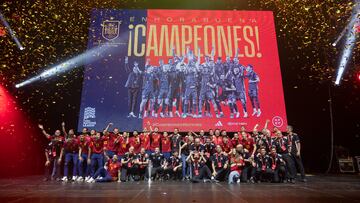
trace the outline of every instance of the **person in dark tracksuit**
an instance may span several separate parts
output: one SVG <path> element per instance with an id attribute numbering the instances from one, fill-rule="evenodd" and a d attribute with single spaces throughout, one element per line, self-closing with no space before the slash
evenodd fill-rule
<path id="1" fill-rule="evenodd" d="M 152 111 L 154 106 L 155 91 L 154 87 L 154 81 L 156 77 L 154 71 L 154 67 L 150 66 L 147 61 L 147 63 L 145 67 L 145 71 L 142 75 L 143 82 L 142 85 L 142 96 L 140 106 L 139 114 L 138 118 L 141 119 L 144 117 L 147 117 L 147 113 Z M 148 109 L 146 109 L 147 102 L 149 105 Z"/>
<path id="2" fill-rule="evenodd" d="M 159 147 L 156 147 L 154 153 L 153 152 L 150 156 L 150 158 L 152 165 L 151 174 L 149 174 L 148 170 L 146 173 L 146 178 L 151 178 L 152 180 L 157 179 L 162 179 L 163 173 L 164 157 L 162 153 L 160 153 L 160 151 Z"/>
<path id="3" fill-rule="evenodd" d="M 253 66 L 252 65 L 248 65 L 246 68 L 246 72 L 247 72 L 246 76 L 248 79 L 249 84 L 248 89 L 248 94 L 250 98 L 251 104 L 253 108 L 253 111 L 252 116 L 255 116 L 260 117 L 261 113 L 260 107 L 259 96 L 258 84 L 260 81 L 260 79 L 256 72 L 253 70 Z"/>
<path id="4" fill-rule="evenodd" d="M 196 88 L 197 86 L 197 66 L 194 61 L 190 61 L 186 68 L 184 72 L 185 76 L 185 87 L 184 108 L 182 116 L 182 118 L 186 118 L 188 116 L 194 116 L 196 113 L 196 105 L 198 97 Z M 192 105 L 192 108 L 189 107 Z"/>
<path id="5" fill-rule="evenodd" d="M 279 130 L 275 132 L 276 136 L 276 138 L 274 141 L 274 145 L 276 149 L 277 153 L 281 155 L 286 164 L 286 175 L 289 182 L 294 183 L 295 183 L 296 170 L 294 161 L 293 160 L 291 157 L 291 145 L 289 145 L 289 141 L 288 141 L 287 137 L 283 136 L 281 132 Z"/>
<path id="6" fill-rule="evenodd" d="M 211 179 L 216 182 L 223 181 L 228 174 L 229 173 L 229 169 L 228 164 L 229 166 L 227 154 L 223 152 L 221 147 L 222 146 L 218 145 L 216 147 L 216 153 L 211 157 L 212 167 L 213 172 L 212 175 Z"/>
<path id="7" fill-rule="evenodd" d="M 288 127 L 287 125 L 287 137 L 291 146 L 291 157 L 295 164 L 296 168 L 300 173 L 301 177 L 300 181 L 305 182 L 306 182 L 305 173 L 301 157 L 301 153 L 300 152 L 301 148 L 299 136 L 295 133 L 293 131 L 293 127 L 289 125 Z"/>
<path id="8" fill-rule="evenodd" d="M 129 180 L 133 180 L 135 175 L 137 174 L 138 166 L 136 163 L 137 159 L 137 157 L 135 153 L 134 152 L 134 147 L 131 146 L 129 149 L 130 150 L 126 153 L 125 154 L 121 160 L 121 173 L 120 180 L 123 182 L 125 182 Z"/>
<path id="9" fill-rule="evenodd" d="M 207 167 L 206 163 L 207 161 L 204 155 L 204 152 L 192 151 L 191 151 L 187 159 L 187 161 L 191 163 L 192 175 L 192 179 L 190 180 L 194 183 L 198 183 L 201 181 L 206 182 L 210 182 L 211 174 L 211 170 Z"/>
<path id="10" fill-rule="evenodd" d="M 245 79 L 245 75 L 244 70 L 245 72 L 245 68 L 243 65 L 239 64 L 239 62 L 237 58 L 235 58 L 234 61 L 233 75 L 234 85 L 236 89 L 236 99 L 240 101 L 242 105 L 243 109 L 243 117 L 247 119 L 248 115 L 246 105 L 246 98 Z M 239 116 L 239 112 L 237 112 L 236 117 L 237 119 Z"/>
<path id="11" fill-rule="evenodd" d="M 126 57 L 125 60 L 125 67 L 126 73 L 128 73 L 129 74 L 127 80 L 125 84 L 125 87 L 128 88 L 128 97 L 129 113 L 127 117 L 129 118 L 130 117 L 136 118 L 135 112 L 135 107 L 137 104 L 138 99 L 138 95 L 140 91 L 141 83 L 141 75 L 142 73 L 138 66 L 138 62 L 134 61 L 134 66 L 132 70 L 130 70 L 128 63 L 128 57 Z"/>
<path id="12" fill-rule="evenodd" d="M 280 154 L 277 154 L 276 149 L 275 147 L 272 147 L 269 156 L 271 160 L 271 170 L 272 170 L 274 175 L 273 178 L 273 182 L 277 183 L 282 182 L 285 180 L 286 171 L 285 167 L 285 163 Z"/>
<path id="13" fill-rule="evenodd" d="M 272 181 L 273 177 L 273 171 L 271 167 L 271 160 L 269 154 L 268 156 L 265 147 L 261 147 L 259 152 L 256 157 L 255 155 L 256 171 L 256 176 L 255 174 L 256 180 L 257 182 L 264 181 Z"/>
<path id="14" fill-rule="evenodd" d="M 50 142 L 46 149 L 45 150 L 46 161 L 45 166 L 45 181 L 52 179 L 60 180 L 60 169 L 61 159 L 60 155 L 61 151 L 64 141 L 64 138 L 65 137 L 61 136 L 61 132 L 60 130 L 56 130 L 53 136 L 52 136 L 45 131 L 43 125 L 39 124 L 38 126 L 42 131 L 42 132 L 45 136 Z"/>
<path id="15" fill-rule="evenodd" d="M 155 113 L 157 114 L 160 107 L 161 107 L 160 117 L 165 117 L 166 115 L 166 110 L 168 109 L 169 101 L 168 97 L 170 81 L 169 82 L 170 74 L 170 70 L 171 66 L 168 64 L 166 64 L 161 66 L 157 76 L 159 79 L 159 93 L 157 99 L 157 104 L 155 109 Z"/>
<path id="16" fill-rule="evenodd" d="M 202 65 L 201 77 L 200 84 L 199 105 L 198 110 L 198 116 L 196 117 L 202 117 L 202 111 L 204 103 L 209 102 L 213 103 L 212 104 L 217 118 L 223 117 L 223 114 L 222 114 L 218 112 L 217 104 L 216 104 L 213 90 L 216 86 L 214 75 L 209 65 Z M 211 109 L 206 109 L 206 105 L 204 110 L 207 110 L 207 115 L 211 117 L 210 110 Z"/>
<path id="17" fill-rule="evenodd" d="M 171 155 L 170 158 L 166 159 L 166 163 L 163 169 L 164 170 L 164 174 L 167 179 L 177 180 L 181 180 L 182 175 L 182 171 L 181 166 L 182 166 L 181 159 L 180 159 L 178 151 L 173 151 L 172 157 Z"/>

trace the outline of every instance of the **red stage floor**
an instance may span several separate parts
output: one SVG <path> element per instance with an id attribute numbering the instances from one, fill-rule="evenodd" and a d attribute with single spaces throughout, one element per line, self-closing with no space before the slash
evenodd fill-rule
<path id="1" fill-rule="evenodd" d="M 284 184 L 272 184 L 268 183 L 254 184 L 228 185 L 224 183 L 202 183 L 194 184 L 187 182 L 153 182 L 149 185 L 147 182 L 90 184 L 80 183 L 43 182 L 41 176 L 35 176 L 12 179 L 4 179 L 0 180 L 0 202 L 42 202 L 47 203 L 54 202 L 59 202 L 63 203 L 68 202 L 86 203 L 97 202 L 129 202 L 184 203 L 188 202 L 195 203 L 206 203 L 215 202 L 219 203 L 228 202 L 259 202 L 264 203 L 275 202 L 279 203 L 284 202 L 322 202 L 326 203 L 335 202 L 360 202 L 360 176 L 351 175 L 341 176 L 316 176 L 308 177 L 308 183 Z"/>

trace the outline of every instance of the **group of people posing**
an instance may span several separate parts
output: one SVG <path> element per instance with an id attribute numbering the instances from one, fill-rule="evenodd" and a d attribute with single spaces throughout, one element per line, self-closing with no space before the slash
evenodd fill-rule
<path id="1" fill-rule="evenodd" d="M 209 129 L 207 133 L 203 130 L 197 133 L 191 131 L 184 135 L 180 134 L 179 129 L 175 128 L 171 134 L 167 132 L 160 132 L 157 127 L 148 130 L 144 129 L 142 133 L 134 131 L 130 135 L 127 131 L 120 133 L 119 128 L 114 128 L 110 133 L 111 122 L 101 133 L 94 130 L 89 131 L 85 127 L 78 136 L 72 129 L 66 132 L 64 123 L 62 123 L 63 136 L 60 130 L 56 130 L 54 135 L 49 135 L 41 124 L 39 127 L 50 142 L 45 150 L 46 161 L 45 180 L 71 181 L 86 182 L 103 182 L 120 181 L 118 182 L 149 180 L 188 180 L 194 182 L 213 182 L 226 181 L 230 184 L 234 183 L 247 182 L 255 183 L 260 182 L 286 182 L 295 183 L 298 170 L 301 174 L 300 181 L 306 181 L 300 154 L 301 147 L 299 136 L 293 130 L 291 126 L 287 126 L 287 130 L 285 134 L 275 127 L 271 131 L 267 128 L 269 120 L 261 130 L 257 124 L 249 133 L 243 125 L 238 133 L 237 131 L 230 136 L 225 130 L 215 129 Z"/>
<path id="2" fill-rule="evenodd" d="M 245 66 L 240 64 L 237 52 L 232 60 L 230 56 L 226 56 L 226 61 L 222 61 L 221 56 L 214 60 L 214 54 L 204 57 L 204 62 L 200 63 L 200 50 L 198 50 L 198 57 L 194 55 L 193 51 L 188 48 L 185 56 L 176 56 L 174 51 L 167 64 L 161 59 L 158 66 L 151 65 L 149 60 L 146 61 L 144 70 L 140 69 L 138 61 L 134 61 L 132 67 L 130 67 L 128 57 L 125 58 L 125 70 L 129 74 L 125 86 L 128 90 L 128 94 L 129 112 L 127 117 L 132 117 L 136 118 L 135 107 L 137 104 L 138 95 L 141 91 L 141 98 L 138 118 L 151 117 L 170 117 L 178 116 L 183 118 L 190 117 L 197 118 L 208 117 L 212 117 L 211 106 L 216 117 L 220 118 L 225 116 L 222 107 L 224 105 L 228 105 L 230 112 L 229 118 L 239 118 L 241 112 L 244 118 L 248 117 L 247 104 L 247 96 L 248 94 L 253 108 L 252 115 L 259 117 L 261 114 L 258 90 L 259 76 L 254 70 L 252 65 Z M 236 102 L 240 101 L 242 108 L 242 113 Z M 248 81 L 248 89 L 245 85 L 246 80 Z"/>

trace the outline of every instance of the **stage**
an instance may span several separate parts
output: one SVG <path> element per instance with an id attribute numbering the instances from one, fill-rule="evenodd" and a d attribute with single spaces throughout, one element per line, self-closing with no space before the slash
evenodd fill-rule
<path id="1" fill-rule="evenodd" d="M 341 176 L 315 176 L 307 177 L 308 183 L 284 184 L 272 184 L 268 183 L 254 184 L 228 185 L 224 183 L 202 183 L 194 184 L 187 182 L 176 182 L 172 181 L 162 182 L 153 182 L 150 184 L 146 182 L 112 183 L 96 183 L 92 184 L 80 183 L 47 182 L 43 182 L 41 176 L 35 176 L 12 179 L 4 179 L 0 180 L 0 202 L 59 202 L 63 203 L 68 202 L 75 202 L 79 203 L 86 202 L 154 202 L 179 203 L 192 202 L 196 203 L 225 202 L 289 202 L 293 203 L 298 202 L 360 202 L 360 176 L 352 175 L 345 175 Z"/>

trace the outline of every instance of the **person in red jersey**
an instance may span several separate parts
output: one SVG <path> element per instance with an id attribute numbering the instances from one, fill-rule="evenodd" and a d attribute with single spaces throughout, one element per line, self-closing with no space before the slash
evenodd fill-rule
<path id="1" fill-rule="evenodd" d="M 139 135 L 141 143 L 141 148 L 144 148 L 146 152 L 148 155 L 151 154 L 150 149 L 150 135 L 151 131 L 147 131 L 147 130 L 148 129 L 144 128 L 142 133 Z"/>
<path id="2" fill-rule="evenodd" d="M 117 149 L 117 154 L 119 159 L 123 159 L 122 158 L 128 150 L 129 142 L 129 137 L 127 132 L 123 132 L 123 134 L 117 137 L 115 141 L 114 142 L 115 149 Z"/>
<path id="3" fill-rule="evenodd" d="M 131 146 L 134 147 L 134 151 L 136 154 L 140 153 L 141 147 L 141 141 L 139 135 L 137 131 L 133 131 L 133 137 L 129 138 L 129 144 L 131 148 Z"/>
<path id="4" fill-rule="evenodd" d="M 68 180 L 69 175 L 68 170 L 69 172 L 69 166 L 72 161 L 73 165 L 73 168 L 71 181 L 72 179 L 73 181 L 77 180 L 78 170 L 78 161 L 79 153 L 78 155 L 79 149 L 79 143 L 77 138 L 73 136 L 75 134 L 74 133 L 69 131 L 68 137 L 65 141 L 62 149 L 60 154 L 60 158 L 61 160 L 63 156 L 65 153 L 64 172 L 64 176 L 62 179 L 62 181 L 67 182 Z"/>
<path id="5" fill-rule="evenodd" d="M 186 143 L 189 139 L 194 140 L 195 139 L 191 131 L 189 131 L 188 130 L 187 135 L 186 134 L 184 138 L 183 136 L 183 139 Z"/>
<path id="6" fill-rule="evenodd" d="M 244 161 L 242 155 L 234 151 L 234 155 L 230 158 L 230 173 L 228 179 L 228 184 L 236 183 L 240 183 L 240 175 L 242 171 L 244 165 Z"/>
<path id="7" fill-rule="evenodd" d="M 205 143 L 205 136 L 206 138 L 205 133 L 205 131 L 204 130 L 200 130 L 199 134 L 196 133 L 192 131 L 190 132 L 194 135 L 194 139 L 199 138 L 202 145 L 203 144 Z"/>
<path id="8" fill-rule="evenodd" d="M 232 137 L 231 140 L 232 146 L 236 146 L 241 143 L 241 139 L 242 140 L 239 136 L 239 133 L 234 133 L 233 139 Z"/>
<path id="9" fill-rule="evenodd" d="M 90 169 L 90 173 L 91 177 L 93 177 L 95 173 L 96 169 L 96 164 L 97 166 L 97 168 L 102 168 L 104 163 L 104 143 L 102 138 L 101 137 L 99 132 L 97 132 L 95 136 L 92 139 L 91 137 L 90 151 L 89 149 L 91 155 L 92 156 L 88 157 L 88 162 L 91 164 Z"/>
<path id="10" fill-rule="evenodd" d="M 150 149 L 151 153 L 154 153 L 155 152 L 155 148 L 160 148 L 161 138 L 161 134 L 157 131 L 159 130 L 156 126 L 154 129 L 154 132 L 150 134 L 151 143 L 150 144 Z"/>
<path id="11" fill-rule="evenodd" d="M 97 131 L 93 129 L 91 130 L 90 131 L 90 138 L 94 138 L 95 137 L 97 132 L 95 132 Z"/>
<path id="12" fill-rule="evenodd" d="M 78 151 L 79 147 L 78 143 L 78 139 L 77 139 L 73 129 L 71 129 L 67 132 L 66 133 L 65 122 L 62 122 L 62 129 L 66 139 L 63 147 L 61 153 L 60 157 L 61 159 L 65 153 L 64 171 L 64 175 L 62 179 L 62 181 L 68 182 L 68 171 L 69 165 L 72 161 L 73 163 L 73 169 L 72 176 L 71 180 L 75 181 L 78 177 Z"/>
<path id="13" fill-rule="evenodd" d="M 214 133 L 214 136 L 212 138 L 212 142 L 216 145 L 221 145 L 222 143 L 221 131 L 218 129 L 216 129 Z"/>
<path id="14" fill-rule="evenodd" d="M 42 132 L 45 136 L 50 142 L 46 150 L 47 155 L 48 157 L 48 161 L 50 161 L 45 164 L 46 168 L 45 173 L 45 180 L 54 179 L 59 179 L 60 177 L 60 168 L 61 160 L 60 155 L 64 140 L 64 137 L 61 136 L 61 132 L 60 130 L 56 130 L 53 136 L 52 136 L 45 131 L 43 125 L 39 124 L 38 126 L 42 131 Z M 51 169 L 51 165 L 52 167 L 52 172 Z"/>
<path id="15" fill-rule="evenodd" d="M 91 138 L 86 134 L 87 130 L 86 127 L 84 130 L 83 128 L 82 134 L 78 136 L 79 150 L 79 157 L 78 168 L 79 176 L 77 180 L 78 181 L 84 181 L 84 177 L 85 178 L 89 179 L 90 171 L 90 166 L 87 162 L 89 156 L 90 158 L 90 152 L 89 148 L 91 143 Z"/>
<path id="16" fill-rule="evenodd" d="M 244 149 L 246 149 L 250 154 L 252 159 L 253 157 L 254 159 L 254 155 L 256 151 L 256 145 L 253 139 L 251 137 L 250 138 L 246 132 L 242 132 L 242 139 L 241 144 L 243 145 Z"/>
<path id="17" fill-rule="evenodd" d="M 163 134 L 161 140 L 161 152 L 164 156 L 164 157 L 166 160 L 170 158 L 171 154 L 171 141 L 169 137 L 167 132 L 163 132 Z"/>
<path id="18" fill-rule="evenodd" d="M 233 147 L 232 143 L 228 136 L 224 136 L 223 139 L 222 144 L 220 145 L 222 148 L 223 152 L 228 153 L 226 154 L 230 153 L 230 152 Z"/>
<path id="19" fill-rule="evenodd" d="M 240 128 L 240 132 L 243 133 L 241 132 L 246 132 L 246 128 L 243 124 Z"/>
<path id="20" fill-rule="evenodd" d="M 119 135 L 119 129 L 114 127 L 113 132 L 109 132 L 108 130 L 113 124 L 114 123 L 109 123 L 105 129 L 104 128 L 103 134 L 104 146 L 106 155 L 110 157 L 110 158 L 117 153 L 115 146 L 115 141 L 116 139 Z"/>
<path id="21" fill-rule="evenodd" d="M 212 140 L 212 138 L 214 135 L 214 130 L 213 129 L 209 129 L 208 138 L 209 136 Z"/>
<path id="22" fill-rule="evenodd" d="M 119 180 L 120 176 L 121 163 L 119 161 L 117 155 L 113 155 L 113 156 L 110 160 L 110 157 L 107 162 L 105 164 L 105 168 L 99 168 L 94 175 L 88 182 L 88 183 L 99 182 L 110 182 Z"/>

